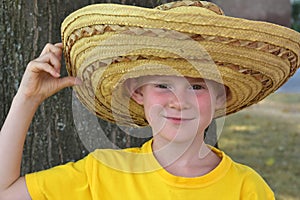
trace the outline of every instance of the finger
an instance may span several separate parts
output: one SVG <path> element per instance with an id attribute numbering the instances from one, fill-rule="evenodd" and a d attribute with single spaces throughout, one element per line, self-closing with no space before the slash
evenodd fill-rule
<path id="1" fill-rule="evenodd" d="M 34 73 L 38 73 L 45 72 L 51 75 L 56 78 L 60 77 L 60 73 L 56 72 L 56 71 L 49 63 L 36 61 L 31 61 L 28 66 L 28 70 L 32 71 Z"/>
<path id="2" fill-rule="evenodd" d="M 54 48 L 54 45 L 50 43 L 47 43 L 44 47 L 40 55 L 41 56 L 49 52 L 50 52 L 50 50 L 53 46 Z"/>
<path id="3" fill-rule="evenodd" d="M 61 43 L 56 43 L 55 46 L 61 49 L 63 49 L 63 43 L 59 42 Z"/>
<path id="4" fill-rule="evenodd" d="M 60 90 L 64 88 L 69 87 L 76 85 L 78 85 L 78 81 L 77 78 L 69 76 L 67 77 L 66 77 L 58 79 L 59 83 L 58 84 L 58 88 L 56 89 Z"/>
<path id="5" fill-rule="evenodd" d="M 57 50 L 57 52 L 54 52 L 59 59 L 61 60 L 63 51 L 63 44 L 61 43 L 57 43 L 56 42 L 55 47 L 59 48 Z"/>
<path id="6" fill-rule="evenodd" d="M 54 45 L 50 43 L 46 44 L 40 55 L 41 56 L 42 56 L 50 52 L 54 53 L 61 61 L 62 52 L 62 48 L 63 50 L 62 44 L 58 43 Z"/>
<path id="7" fill-rule="evenodd" d="M 48 53 L 42 56 L 41 56 L 34 61 L 41 62 L 49 63 L 54 68 L 57 73 L 60 73 L 61 63 L 61 62 L 57 56 L 53 53 L 52 52 L 48 52 Z"/>

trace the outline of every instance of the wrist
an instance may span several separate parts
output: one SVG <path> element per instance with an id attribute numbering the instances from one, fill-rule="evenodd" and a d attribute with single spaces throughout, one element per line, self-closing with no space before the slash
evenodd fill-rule
<path id="1" fill-rule="evenodd" d="M 19 105 L 27 109 L 29 109 L 33 111 L 34 113 L 38 107 L 41 103 L 42 102 L 38 99 L 40 98 L 34 97 L 29 97 L 23 94 L 18 92 L 15 96 L 12 103 L 15 104 Z"/>

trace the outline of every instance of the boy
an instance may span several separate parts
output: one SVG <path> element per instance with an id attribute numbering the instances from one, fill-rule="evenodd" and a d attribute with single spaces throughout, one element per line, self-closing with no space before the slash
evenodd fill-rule
<path id="1" fill-rule="evenodd" d="M 62 28 L 63 44 L 47 44 L 39 57 L 29 63 L 0 135 L 0 159 L 7 161 L 0 164 L 0 199 L 7 199 L 188 199 L 274 199 L 274 194 L 261 177 L 250 168 L 234 162 L 223 152 L 204 144 L 203 139 L 204 131 L 214 118 L 235 112 L 260 100 L 278 88 L 299 67 L 299 34 L 288 29 L 270 24 L 257 23 L 223 16 L 219 8 L 210 3 L 197 1 L 184 1 L 163 5 L 155 10 L 116 5 L 93 5 L 72 14 L 64 22 Z M 48 97 L 63 88 L 75 85 L 81 85 L 76 87 L 77 95 L 86 107 L 102 118 L 123 125 L 139 126 L 150 125 L 153 132 L 153 139 L 145 143 L 142 147 L 122 150 L 97 150 L 78 162 L 31 174 L 21 177 L 19 171 L 23 145 L 30 122 L 39 104 Z M 68 71 L 71 76 L 60 79 L 61 57 L 64 46 Z M 214 62 L 210 62 L 205 52 L 197 53 L 199 49 L 187 45 L 191 39 L 202 45 Z M 183 37 L 179 32 L 185 33 Z M 17 120 L 19 125 L 15 126 Z"/>

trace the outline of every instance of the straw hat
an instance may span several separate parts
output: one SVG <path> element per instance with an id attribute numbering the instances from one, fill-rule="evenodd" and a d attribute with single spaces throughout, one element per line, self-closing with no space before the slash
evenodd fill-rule
<path id="1" fill-rule="evenodd" d="M 123 125 L 136 126 L 144 126 L 148 124 L 145 118 L 143 108 L 132 100 L 124 86 L 124 81 L 128 79 L 148 75 L 174 75 L 210 79 L 223 84 L 229 88 L 226 107 L 215 112 L 215 118 L 233 113 L 258 102 L 276 90 L 292 76 L 299 66 L 300 40 L 300 34 L 290 29 L 270 23 L 249 20 L 225 16 L 220 8 L 212 3 L 200 1 L 179 1 L 162 5 L 153 9 L 113 4 L 94 4 L 78 10 L 68 16 L 62 24 L 62 38 L 66 63 L 69 75 L 78 77 L 82 79 L 83 85 L 75 88 L 79 100 L 91 111 L 101 118 Z"/>

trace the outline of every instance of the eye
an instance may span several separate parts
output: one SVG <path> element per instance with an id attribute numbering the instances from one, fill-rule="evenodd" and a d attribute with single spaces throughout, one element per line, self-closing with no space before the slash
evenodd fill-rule
<path id="1" fill-rule="evenodd" d="M 191 89 L 196 90 L 200 90 L 205 89 L 205 86 L 198 84 L 194 84 L 196 85 L 192 85 L 191 88 Z"/>
<path id="2" fill-rule="evenodd" d="M 168 89 L 171 87 L 169 85 L 165 84 L 155 84 L 156 89 L 157 88 L 164 89 Z"/>

